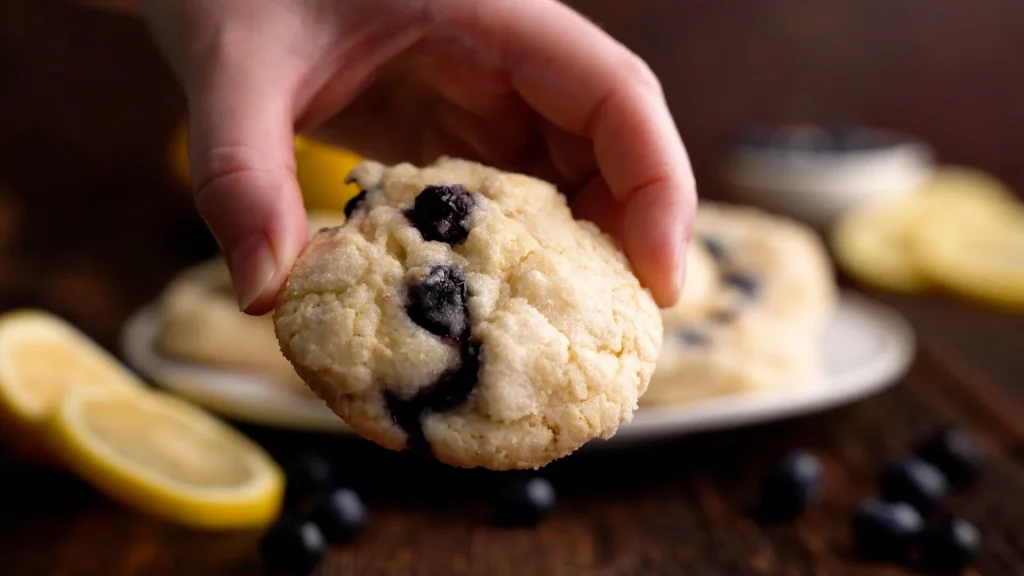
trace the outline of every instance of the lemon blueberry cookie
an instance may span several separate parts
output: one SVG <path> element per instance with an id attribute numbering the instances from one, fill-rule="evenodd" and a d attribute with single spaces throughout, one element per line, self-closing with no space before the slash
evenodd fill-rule
<path id="1" fill-rule="evenodd" d="M 688 279 L 679 303 L 663 312 L 665 333 L 656 371 L 642 404 L 674 404 L 706 397 L 751 390 L 765 390 L 808 383 L 818 374 L 819 340 L 835 300 L 836 289 L 832 269 L 823 243 L 804 225 L 754 209 L 703 202 L 694 220 L 694 241 L 688 255 Z"/>
<path id="2" fill-rule="evenodd" d="M 417 449 L 453 466 L 504 469 L 537 468 L 574 451 L 591 439 L 612 437 L 619 425 L 630 420 L 653 372 L 662 336 L 660 312 L 611 239 L 590 223 L 574 220 L 563 195 L 545 181 L 444 157 L 428 167 L 362 162 L 350 176 L 363 191 L 349 203 L 346 225 L 317 233 L 301 254 L 279 298 L 274 324 L 283 352 L 314 392 L 359 434 L 389 449 Z"/>

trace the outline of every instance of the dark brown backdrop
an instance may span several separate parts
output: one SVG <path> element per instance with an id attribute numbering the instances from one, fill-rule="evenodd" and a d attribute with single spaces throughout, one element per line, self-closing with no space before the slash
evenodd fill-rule
<path id="1" fill-rule="evenodd" d="M 944 161 L 977 164 L 1024 190 L 1024 104 L 1024 77 L 1019 63 L 1024 55 L 1024 3 L 1013 0 L 776 0 L 715 2 L 703 0 L 573 0 L 575 5 L 647 59 L 662 79 L 674 113 L 693 159 L 702 193 L 714 196 L 718 163 L 732 136 L 751 122 L 851 120 L 911 131 L 931 141 Z M 205 256 L 211 250 L 185 196 L 167 179 L 163 162 L 168 134 L 183 112 L 180 93 L 138 21 L 134 18 L 91 11 L 62 0 L 0 0 L 0 308 L 21 304 L 46 305 L 98 329 L 108 342 L 123 316 L 158 290 L 172 265 Z M 155 225 L 156 216 L 170 224 Z"/>

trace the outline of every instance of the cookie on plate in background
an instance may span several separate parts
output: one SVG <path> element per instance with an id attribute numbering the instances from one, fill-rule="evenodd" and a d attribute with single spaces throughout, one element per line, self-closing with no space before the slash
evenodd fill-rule
<path id="1" fill-rule="evenodd" d="M 657 367 L 648 390 L 640 402 L 645 405 L 679 404 L 702 398 L 749 391 L 777 389 L 811 383 L 819 372 L 819 340 L 837 298 L 833 271 L 823 243 L 807 226 L 751 208 L 704 202 L 698 209 L 694 224 L 694 241 L 689 254 L 687 283 L 679 303 L 663 312 L 665 333 Z"/>
<path id="2" fill-rule="evenodd" d="M 622 423 L 630 421 L 654 368 L 663 332 L 659 310 L 611 239 L 590 223 L 574 220 L 564 196 L 544 181 L 446 157 L 427 167 L 362 162 L 351 175 L 363 191 L 346 207 L 351 216 L 344 226 L 317 234 L 299 257 L 280 297 L 274 321 L 282 350 L 312 389 L 358 434 L 392 450 L 417 449 L 453 466 L 499 469 L 536 468 L 569 454 L 594 438 L 610 438 Z"/>

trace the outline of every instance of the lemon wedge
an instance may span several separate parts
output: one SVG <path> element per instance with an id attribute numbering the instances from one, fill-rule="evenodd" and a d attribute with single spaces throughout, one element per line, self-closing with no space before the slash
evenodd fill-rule
<path id="1" fill-rule="evenodd" d="M 189 403 L 163 393 L 126 394 L 94 389 L 72 389 L 64 395 L 48 426 L 49 440 L 70 469 L 111 498 L 164 519 L 191 527 L 214 529 L 240 529 L 264 527 L 279 513 L 285 478 L 276 463 L 257 445 L 228 425 Z"/>
<path id="2" fill-rule="evenodd" d="M 923 291 L 937 284 L 947 284 L 948 267 L 937 272 L 937 260 L 972 234 L 983 233 L 994 226 L 1004 229 L 1003 223 L 1024 219 L 1024 209 L 1011 190 L 997 178 L 979 170 L 958 166 L 943 166 L 936 170 L 932 178 L 918 189 L 903 196 L 874 202 L 856 209 L 842 216 L 830 232 L 830 243 L 837 262 L 848 274 L 866 284 L 894 292 L 914 293 Z M 953 231 L 940 240 L 935 239 L 945 231 Z M 972 240 L 966 243 L 977 248 L 977 243 Z M 938 247 L 934 251 L 928 247 L 934 244 Z M 961 255 L 952 256 L 958 261 Z"/>
<path id="3" fill-rule="evenodd" d="M 840 267 L 857 280 L 880 289 L 903 293 L 913 293 L 925 290 L 929 285 L 928 278 L 917 269 L 910 245 L 914 220 L 918 213 L 918 202 L 916 197 L 904 197 L 859 208 L 841 217 L 832 229 L 829 240 L 835 258 Z"/>
<path id="4" fill-rule="evenodd" d="M 14 424 L 31 429 L 47 418 L 66 391 L 72 387 L 137 392 L 144 390 L 144 385 L 112 356 L 84 334 L 65 321 L 45 311 L 27 309 L 8 312 L 0 316 L 0 413 L 14 420 Z"/>
<path id="5" fill-rule="evenodd" d="M 914 257 L 918 268 L 936 284 L 950 291 L 973 300 L 1006 309 L 1024 311 L 1024 216 L 1017 218 L 995 218 L 972 225 L 966 222 L 953 226 L 944 226 L 934 222 L 920 228 L 914 233 L 913 244 Z"/>
<path id="6" fill-rule="evenodd" d="M 294 148 L 296 163 L 296 174 L 307 210 L 329 210 L 342 211 L 348 201 L 359 192 L 358 185 L 343 182 L 349 173 L 362 159 L 359 155 L 344 149 L 336 147 L 302 136 L 296 136 L 294 140 Z M 188 138 L 187 121 L 182 121 L 171 134 L 167 150 L 167 166 L 174 179 L 182 186 L 188 188 L 192 187 L 188 148 Z"/>
<path id="7" fill-rule="evenodd" d="M 349 151 L 310 139 L 299 136 L 295 141 L 296 173 L 307 209 L 313 211 L 322 210 L 343 211 L 347 202 L 360 191 L 355 183 L 347 184 L 343 182 L 349 173 L 363 158 Z"/>

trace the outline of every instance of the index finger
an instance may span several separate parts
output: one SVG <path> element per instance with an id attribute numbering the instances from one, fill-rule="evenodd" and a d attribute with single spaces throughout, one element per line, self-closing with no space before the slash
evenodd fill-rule
<path id="1" fill-rule="evenodd" d="M 566 131 L 592 139 L 597 165 L 615 200 L 622 204 L 624 223 L 621 242 L 638 275 L 660 305 L 669 306 L 677 300 L 685 272 L 685 249 L 697 200 L 691 165 L 658 81 L 647 65 L 637 56 L 575 11 L 554 0 L 492 4 L 478 12 L 479 23 L 499 42 L 510 81 L 522 98 L 547 120 Z"/>

